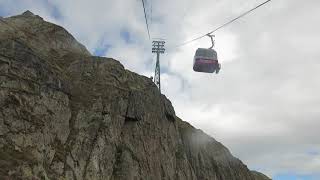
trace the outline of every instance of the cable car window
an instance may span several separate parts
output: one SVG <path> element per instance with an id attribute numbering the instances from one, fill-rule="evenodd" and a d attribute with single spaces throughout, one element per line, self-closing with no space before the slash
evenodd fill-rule
<path id="1" fill-rule="evenodd" d="M 206 57 L 214 57 L 214 52 L 210 50 L 209 49 L 206 53 Z"/>
<path id="2" fill-rule="evenodd" d="M 196 56 L 201 56 L 206 57 L 207 55 L 207 54 L 205 49 L 198 49 L 196 52 Z"/>

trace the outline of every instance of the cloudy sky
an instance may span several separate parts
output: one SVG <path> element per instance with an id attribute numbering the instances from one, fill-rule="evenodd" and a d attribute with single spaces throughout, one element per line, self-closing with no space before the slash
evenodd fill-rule
<path id="1" fill-rule="evenodd" d="M 148 19 L 152 38 L 165 38 L 167 53 L 161 57 L 161 70 L 162 92 L 170 98 L 178 115 L 196 127 L 203 130 L 228 147 L 233 154 L 247 164 L 249 168 L 263 172 L 277 180 L 320 180 L 320 70 L 320 1 L 316 0 L 301 1 L 297 0 L 274 0 L 242 19 L 216 33 L 216 48 L 222 67 L 221 74 L 204 74 L 193 72 L 192 63 L 194 52 L 198 47 L 210 47 L 209 37 L 181 47 L 175 47 L 183 42 L 208 32 L 245 11 L 264 1 L 261 0 L 145 0 Z M 151 52 L 151 42 L 148 38 L 141 1 L 137 0 L 0 0 L 0 16 L 9 16 L 19 14 L 28 9 L 47 20 L 63 26 L 70 32 L 94 54 L 118 59 L 130 70 L 148 76 L 153 76 L 155 61 L 155 57 Z"/>

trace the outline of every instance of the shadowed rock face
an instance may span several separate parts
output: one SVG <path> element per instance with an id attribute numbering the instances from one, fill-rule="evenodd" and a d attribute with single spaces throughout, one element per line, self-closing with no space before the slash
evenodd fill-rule
<path id="1" fill-rule="evenodd" d="M 47 22 L 29 11 L 21 15 L 1 19 L 0 28 L 0 179 L 102 179 L 155 180 L 159 179 L 186 180 L 264 180 L 264 176 L 258 173 L 253 173 L 239 160 L 233 157 L 223 145 L 199 130 L 176 117 L 170 101 L 160 94 L 156 87 L 150 79 L 127 70 L 116 60 L 108 58 L 94 57 L 63 28 Z"/>

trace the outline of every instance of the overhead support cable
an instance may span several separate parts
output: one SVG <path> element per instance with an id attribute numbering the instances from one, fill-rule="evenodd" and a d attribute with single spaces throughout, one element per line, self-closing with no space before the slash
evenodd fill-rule
<path id="1" fill-rule="evenodd" d="M 141 0 L 142 2 L 143 7 L 144 11 L 145 22 L 146 24 L 148 34 L 149 40 L 151 39 L 150 36 L 149 27 L 146 13 L 145 5 L 144 0 Z"/>
<path id="2" fill-rule="evenodd" d="M 191 40 L 189 40 L 177 46 L 178 47 L 183 46 L 192 42 L 200 39 L 207 36 L 207 35 L 211 35 L 213 33 L 226 26 L 243 17 L 257 9 L 262 6 L 266 4 L 272 0 L 268 0 L 264 2 L 249 10 L 243 13 L 237 17 L 225 23 L 213 30 L 208 33 L 205 34 Z"/>
<path id="3" fill-rule="evenodd" d="M 152 27 L 153 19 L 153 9 L 152 0 L 150 0 L 150 6 L 151 6 L 150 10 L 151 8 L 150 12 L 151 10 L 150 15 L 151 13 L 150 18 L 151 23 L 150 23 Z M 151 29 L 152 31 L 152 28 Z"/>

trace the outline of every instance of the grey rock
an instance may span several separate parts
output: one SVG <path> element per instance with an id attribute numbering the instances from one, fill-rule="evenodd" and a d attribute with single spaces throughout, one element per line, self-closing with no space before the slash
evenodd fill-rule
<path id="1" fill-rule="evenodd" d="M 175 121 L 175 115 L 176 117 L 174 109 L 170 101 L 163 95 L 161 96 L 163 96 L 162 99 L 164 103 L 165 114 L 168 120 L 173 121 Z"/>
<path id="2" fill-rule="evenodd" d="M 128 101 L 127 112 L 125 116 L 127 118 L 131 120 L 141 120 L 143 119 L 145 114 L 146 114 L 145 110 L 144 106 L 145 108 L 144 98 L 142 92 L 137 91 L 133 90 L 135 91 L 130 91 Z"/>
<path id="3" fill-rule="evenodd" d="M 159 179 L 186 180 L 204 179 L 213 180 L 264 180 L 262 176 L 251 172 L 241 161 L 236 158 L 220 143 L 177 117 L 170 101 L 158 91 L 156 87 L 150 79 L 127 70 L 117 61 L 110 58 L 94 57 L 63 28 L 47 22 L 30 12 L 26 12 L 22 15 L 6 18 L 0 24 L 0 179 L 107 179 L 111 180 L 124 179 L 133 180 L 138 179 L 155 180 Z"/>

